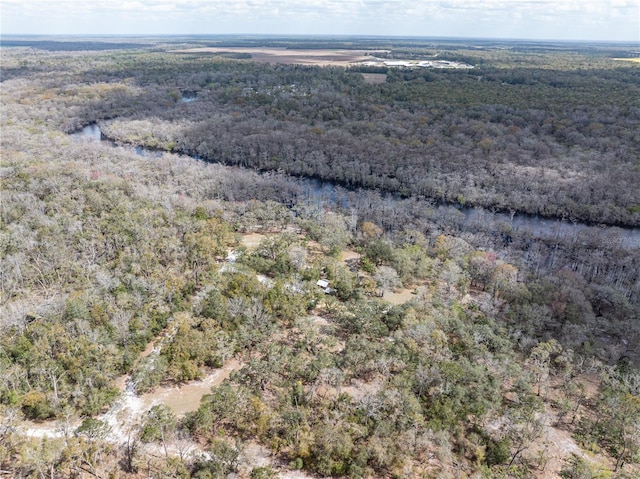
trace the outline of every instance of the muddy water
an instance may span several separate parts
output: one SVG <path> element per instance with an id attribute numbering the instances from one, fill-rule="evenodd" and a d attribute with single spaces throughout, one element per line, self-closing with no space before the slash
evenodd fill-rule
<path id="1" fill-rule="evenodd" d="M 128 434 L 128 426 L 132 426 L 141 422 L 144 415 L 152 406 L 160 404 L 168 406 L 178 417 L 197 409 L 203 396 L 210 393 L 212 387 L 220 385 L 233 371 L 241 368 L 243 364 L 233 359 L 227 362 L 223 367 L 213 371 L 202 380 L 188 383 L 181 386 L 171 386 L 159 387 L 155 391 L 138 396 L 134 392 L 128 376 L 124 376 L 118 379 L 117 383 L 123 389 L 123 393 L 110 410 L 97 418 L 110 426 L 110 437 L 113 441 L 118 442 L 125 440 Z M 57 438 L 66 436 L 60 421 L 48 421 L 40 423 L 25 421 L 19 427 L 20 432 L 30 437 L 42 437 Z M 80 419 L 67 424 L 67 433 L 71 434 L 81 423 Z M 148 351 L 148 356 L 153 350 L 152 344 L 142 355 Z"/>
<path id="2" fill-rule="evenodd" d="M 235 370 L 239 369 L 242 365 L 237 360 L 231 359 L 223 367 L 213 371 L 202 380 L 194 381 L 178 386 L 168 386 L 158 387 L 154 391 L 140 395 L 135 394 L 133 386 L 129 380 L 125 380 L 126 386 L 120 399 L 107 413 L 99 418 L 110 425 L 114 436 L 124 437 L 126 425 L 137 423 L 151 407 L 162 404 L 168 407 L 178 416 L 197 410 L 204 395 L 210 393 L 212 387 L 219 385 Z"/>
<path id="3" fill-rule="evenodd" d="M 139 397 L 142 407 L 146 410 L 157 404 L 162 404 L 170 408 L 178 416 L 197 410 L 200 404 L 200 401 L 203 396 L 210 393 L 212 387 L 220 385 L 223 381 L 229 377 L 232 371 L 240 369 L 241 365 L 237 360 L 229 360 L 223 367 L 214 371 L 206 376 L 203 380 L 195 381 L 179 386 L 158 387 L 154 392 L 144 394 Z"/>

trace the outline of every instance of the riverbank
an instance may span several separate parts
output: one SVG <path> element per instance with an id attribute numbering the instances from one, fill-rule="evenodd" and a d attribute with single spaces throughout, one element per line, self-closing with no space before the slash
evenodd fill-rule
<path id="1" fill-rule="evenodd" d="M 640 228 L 623 225 L 597 225 L 576 221 L 515 212 L 507 213 L 498 209 L 491 210 L 478 206 L 467 206 L 438 202 L 433 200 L 410 197 L 404 198 L 397 194 L 380 192 L 375 190 L 352 190 L 333 182 L 312 178 L 289 177 L 285 177 L 299 192 L 299 198 L 323 207 L 340 208 L 347 211 L 362 202 L 363 192 L 372 193 L 379 196 L 382 201 L 396 203 L 415 203 L 417 207 L 433 211 L 433 218 L 448 215 L 461 215 L 457 222 L 464 223 L 463 229 L 471 231 L 483 230 L 492 228 L 501 231 L 506 242 L 510 241 L 509 237 L 514 234 L 521 234 L 535 239 L 583 242 L 583 244 L 601 245 L 607 248 L 640 249 Z M 138 145 L 121 145 L 115 140 L 105 136 L 98 125 L 93 123 L 72 134 L 74 138 L 98 142 L 112 147 L 123 146 L 131 149 L 139 156 L 158 158 L 163 152 Z M 199 157 L 191 157 L 195 160 L 204 161 Z M 227 165 L 226 168 L 243 168 Z"/>

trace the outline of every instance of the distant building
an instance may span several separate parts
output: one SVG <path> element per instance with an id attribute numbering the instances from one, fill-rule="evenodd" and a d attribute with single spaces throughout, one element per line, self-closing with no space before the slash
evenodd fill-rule
<path id="1" fill-rule="evenodd" d="M 325 294 L 331 294 L 335 292 L 335 290 L 329 287 L 330 282 L 327 280 L 322 280 L 322 279 L 317 281 L 316 285 L 324 290 Z"/>

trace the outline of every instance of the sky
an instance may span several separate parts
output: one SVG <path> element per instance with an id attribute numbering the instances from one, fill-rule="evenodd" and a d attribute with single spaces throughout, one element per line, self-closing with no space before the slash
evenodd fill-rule
<path id="1" fill-rule="evenodd" d="M 575 40 L 640 41 L 640 0 L 0 0 L 1 34 L 138 34 L 142 35 L 171 34 L 302 34 L 407 36 Z"/>

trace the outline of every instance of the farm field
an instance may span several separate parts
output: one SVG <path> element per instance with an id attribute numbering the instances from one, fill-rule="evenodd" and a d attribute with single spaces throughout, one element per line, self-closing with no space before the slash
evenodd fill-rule
<path id="1" fill-rule="evenodd" d="M 261 63 L 278 64 L 355 67 L 408 68 L 468 69 L 474 67 L 465 63 L 432 58 L 421 60 L 396 58 L 392 59 L 384 58 L 390 51 L 359 50 L 339 49 L 341 50 L 309 49 L 298 50 L 287 48 L 217 47 L 202 47 L 171 51 L 176 54 L 211 54 L 222 55 L 235 54 L 246 55 L 246 59 Z"/>
<path id="2" fill-rule="evenodd" d="M 346 66 L 367 60 L 370 56 L 377 52 L 365 50 L 334 50 L 328 49 L 324 50 L 304 49 L 300 50 L 285 48 L 251 48 L 231 47 L 227 48 L 223 47 L 203 47 L 180 50 L 175 50 L 171 53 L 182 54 L 207 54 L 238 53 L 250 55 L 252 60 L 257 62 L 275 64 L 294 64 L 324 66 Z"/>

